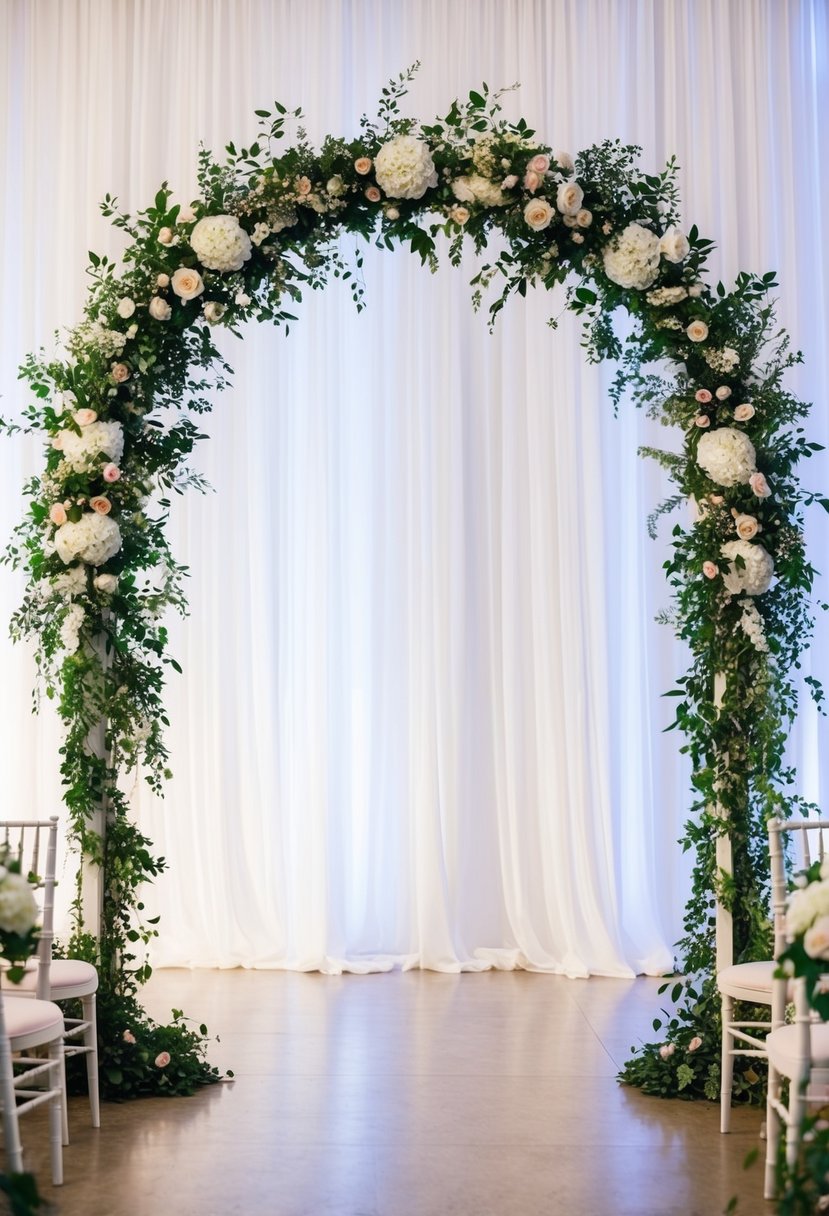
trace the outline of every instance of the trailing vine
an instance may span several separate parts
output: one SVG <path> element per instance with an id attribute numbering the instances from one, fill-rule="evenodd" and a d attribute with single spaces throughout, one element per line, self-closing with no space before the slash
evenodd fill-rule
<path id="1" fill-rule="evenodd" d="M 21 423 L 4 425 L 46 436 L 46 471 L 27 485 L 28 509 L 5 558 L 30 576 L 12 633 L 35 640 L 41 689 L 54 701 L 66 730 L 61 769 L 72 837 L 86 860 L 103 872 L 104 906 L 101 928 L 85 923 L 82 885 L 75 903 L 74 948 L 96 958 L 109 991 L 129 1006 L 150 969 L 144 951 L 157 931 L 153 919 L 142 920 L 141 889 L 165 868 L 130 818 L 125 776 L 138 766 L 159 793 L 168 775 L 163 687 L 170 666 L 164 613 L 186 613 L 185 571 L 165 539 L 173 494 L 205 486 L 187 463 L 201 435 L 197 421 L 230 374 L 213 341 L 214 325 L 234 331 L 251 318 L 290 328 L 294 303 L 336 277 L 348 283 L 357 309 L 364 307 L 359 246 L 346 256 L 344 233 L 389 249 L 405 246 L 434 270 L 439 238 L 448 238 L 448 260 L 457 266 L 466 240 L 482 254 L 494 234 L 500 251 L 473 279 L 473 303 L 495 319 L 511 295 L 567 283 L 566 306 L 583 317 L 586 358 L 619 362 L 612 394 L 616 407 L 625 397 L 685 435 L 682 454 L 647 451 L 664 465 L 675 487 L 651 525 L 692 496 L 699 510 L 696 524 L 675 526 L 667 573 L 673 596 L 668 619 L 693 654 L 689 672 L 676 683 L 676 718 L 693 766 L 693 806 L 683 846 L 697 855 L 680 953 L 695 981 L 665 1043 L 651 1045 L 624 1070 L 624 1079 L 663 1093 L 715 1092 L 712 901 L 717 890 L 734 914 L 736 960 L 760 957 L 769 949 L 763 821 L 798 801 L 783 747 L 798 705 L 794 674 L 811 632 L 810 595 L 814 574 L 803 545 L 803 509 L 816 498 L 799 487 L 794 467 L 815 450 L 801 426 L 808 409 L 783 388 L 784 374 L 799 358 L 774 322 L 773 275 L 740 274 L 733 289 L 707 283 L 703 272 L 713 245 L 694 228 L 681 229 L 675 161 L 655 176 L 638 169 L 640 149 L 608 140 L 572 157 L 541 142 L 526 122 L 503 119 L 500 94 L 483 86 L 431 124 L 419 124 L 399 112 L 414 67 L 384 88 L 377 119 L 363 118 L 355 139 L 328 137 L 316 151 L 299 126 L 295 144 L 285 147 L 286 125 L 303 117 L 280 104 L 259 112 L 260 135 L 248 148 L 229 144 L 223 159 L 199 152 L 199 198 L 182 205 L 164 183 L 150 207 L 131 217 L 108 195 L 102 212 L 127 238 L 122 267 L 91 253 L 85 315 L 55 356 L 29 356 L 20 372 L 33 396 Z M 733 881 L 716 872 L 714 836 L 728 831 L 736 855 Z M 620 308 L 634 325 L 623 343 L 612 322 Z M 715 674 L 727 677 L 721 707 L 714 703 Z M 89 745 L 99 722 L 106 723 L 103 747 Z M 106 831 L 93 826 L 103 807 Z"/>

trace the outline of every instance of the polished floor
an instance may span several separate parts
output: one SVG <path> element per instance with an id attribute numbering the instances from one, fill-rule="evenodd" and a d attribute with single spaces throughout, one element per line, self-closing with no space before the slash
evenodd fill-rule
<path id="1" fill-rule="evenodd" d="M 720 1137 L 715 1106 L 645 1098 L 613 1079 L 632 1042 L 651 1037 L 651 1020 L 660 1005 L 655 981 L 571 980 L 521 973 L 449 975 L 421 972 L 339 977 L 279 972 L 162 971 L 153 977 L 144 994 L 146 1008 L 160 1020 L 178 1006 L 222 1037 L 210 1052 L 213 1063 L 234 1070 L 237 1078 L 185 1099 L 156 1099 L 103 1107 L 101 1130 L 90 1129 L 85 1099 L 71 1101 L 72 1142 L 65 1154 L 65 1186 L 50 1187 L 44 1116 L 35 1111 L 21 1124 L 28 1158 L 58 1216 L 540 1216 L 718 1216 L 737 1195 L 739 1216 L 766 1216 L 760 1163 L 745 1171 L 745 1155 L 758 1145 L 759 1111 L 736 1109 L 731 1135 Z"/>

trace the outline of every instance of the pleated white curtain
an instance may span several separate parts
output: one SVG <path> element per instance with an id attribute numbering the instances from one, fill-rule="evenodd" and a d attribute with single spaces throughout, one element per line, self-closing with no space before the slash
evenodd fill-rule
<path id="1" fill-rule="evenodd" d="M 431 277 L 408 253 L 366 252 L 367 311 L 358 317 L 340 284 L 304 302 L 291 336 L 258 330 L 221 343 L 238 374 L 205 426 L 211 437 L 196 459 L 217 493 L 175 504 L 176 552 L 191 569 L 191 619 L 170 627 L 186 675 L 169 688 L 173 779 L 163 804 L 135 783 L 136 815 L 171 867 L 146 898 L 162 916 L 156 963 L 368 970 L 399 964 L 452 970 L 504 965 L 619 976 L 668 966 L 687 887 L 687 863 L 677 845 L 688 805 L 687 777 L 661 694 L 685 665 L 685 654 L 652 617 L 668 601 L 661 570 L 667 543 L 647 540 L 644 518 L 666 488 L 659 472 L 636 457 L 640 442 L 677 442 L 628 409 L 615 420 L 606 396 L 611 370 L 585 367 L 572 317 L 549 329 L 563 302 L 554 296 L 512 301 L 493 336 L 468 302 L 475 259 Z M 7 0 L 1 5 L 0 358 L 4 414 L 22 404 L 13 370 L 26 354 L 80 314 L 86 249 L 117 253 L 118 238 L 95 213 L 108 190 L 130 211 L 145 205 L 165 178 L 183 201 L 194 196 L 197 146 L 253 139 L 253 111 L 277 100 L 304 107 L 310 138 L 354 133 L 387 79 L 418 58 L 423 65 L 405 103 L 407 112 L 427 120 L 478 84 L 523 86 L 503 100 L 508 116 L 523 114 L 554 147 L 575 150 L 607 137 L 640 144 L 652 169 L 678 154 L 686 216 L 720 244 L 713 273 L 780 269 L 780 314 L 809 358 L 791 387 L 822 402 L 829 384 L 823 202 L 827 189 L 827 10 L 821 0 L 637 0 L 399 0 Z M 59 797 L 54 721 L 27 715 L 34 670 L 28 654 L 3 645 L 0 756 L 10 806 L 52 811 Z M 40 468 L 36 444 L 6 439 L 0 447 L 0 530 L 6 535 L 21 512 L 20 481 Z M 809 710 L 791 745 L 805 794 L 821 797 L 825 728 Z M 0 570 L 0 617 L 9 617 L 21 590 L 18 578 Z M 826 665 L 825 633 L 812 659 L 817 675 Z M 816 411 L 814 437 L 825 440 L 826 409 Z M 825 550 L 826 525 L 814 520 L 814 545 Z"/>

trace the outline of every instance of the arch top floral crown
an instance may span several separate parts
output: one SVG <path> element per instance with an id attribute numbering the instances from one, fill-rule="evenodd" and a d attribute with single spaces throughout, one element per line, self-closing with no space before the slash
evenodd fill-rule
<path id="1" fill-rule="evenodd" d="M 301 294 L 339 276 L 349 284 L 357 309 L 364 307 L 359 251 L 350 264 L 339 244 L 343 233 L 410 250 L 434 268 L 441 236 L 456 266 L 466 239 L 481 253 L 494 232 L 502 250 L 472 280 L 476 308 L 490 292 L 493 321 L 510 296 L 569 282 L 566 306 L 583 317 L 587 359 L 620 361 L 612 392 L 616 405 L 624 395 L 685 435 L 682 453 L 655 452 L 676 486 L 651 521 L 692 496 L 700 507 L 693 527 L 675 527 L 668 577 L 674 594 L 670 622 L 690 647 L 693 665 L 677 686 L 677 716 L 693 766 L 694 798 L 686 842 L 699 852 L 682 948 L 689 970 L 710 972 L 713 958 L 707 910 L 717 879 L 710 836 L 728 830 L 738 843 L 732 899 L 738 954 L 765 956 L 758 910 L 765 879 L 760 841 L 764 817 L 792 802 L 783 728 L 798 706 L 792 674 L 811 633 L 809 596 L 814 572 L 804 552 L 802 508 L 818 497 L 800 488 L 793 467 L 814 450 L 797 424 L 808 410 L 783 387 L 783 372 L 799 359 L 776 326 L 768 294 L 775 276 L 740 274 L 733 289 L 707 284 L 702 273 L 713 243 L 681 226 L 674 160 L 657 176 L 638 170 L 639 149 L 607 140 L 572 157 L 545 144 L 523 120 L 509 124 L 486 85 L 430 125 L 402 116 L 399 105 L 414 68 L 384 89 L 377 119 L 363 118 L 357 138 L 328 137 L 316 151 L 300 128 L 294 146 L 283 146 L 288 121 L 302 119 L 300 110 L 258 111 L 261 135 L 247 148 L 229 144 L 222 161 L 201 149 L 198 200 L 175 204 L 165 183 L 150 207 L 131 218 L 107 195 L 102 211 L 128 238 L 122 267 L 91 253 L 85 319 L 69 333 L 62 357 L 29 356 L 21 370 L 34 395 L 22 428 L 45 435 L 47 467 L 25 487 L 29 506 L 7 556 L 29 573 L 29 584 L 12 630 L 35 641 L 40 675 L 67 728 L 61 768 L 76 843 L 105 870 L 103 922 L 85 927 L 78 901 L 77 941 L 92 928 L 97 955 L 113 989 L 132 995 L 147 972 L 130 943 L 150 940 L 156 930 L 133 924 L 141 883 L 164 868 L 132 822 L 119 776 L 139 762 L 157 791 L 168 776 L 163 688 L 169 657 L 163 613 L 186 608 L 182 568 L 165 536 L 170 491 L 204 487 L 186 462 L 201 435 L 193 416 L 210 409 L 207 388 L 226 384 L 229 370 L 215 347 L 211 329 L 254 319 L 288 326 Z M 86 745 L 91 727 L 103 718 L 107 725 L 107 753 L 95 756 Z M 631 313 L 635 326 L 623 346 L 611 324 L 617 307 Z M 706 1089 L 711 1059 L 697 1051 L 691 1088 Z M 89 825 L 101 804 L 107 808 L 106 842 Z M 713 705 L 714 673 L 726 675 L 725 704 Z M 648 1068 L 676 1070 L 673 1058 L 650 1053 Z M 691 1019 L 675 1032 L 699 1038 Z"/>

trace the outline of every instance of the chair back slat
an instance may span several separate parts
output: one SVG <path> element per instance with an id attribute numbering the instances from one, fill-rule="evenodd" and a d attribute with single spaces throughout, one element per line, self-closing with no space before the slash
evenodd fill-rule
<path id="1" fill-rule="evenodd" d="M 786 905 L 788 893 L 788 872 L 809 868 L 816 860 L 822 864 L 826 856 L 826 843 L 829 832 L 829 820 L 804 818 L 788 820 L 774 819 L 769 821 L 768 827 L 771 868 L 771 897 L 774 926 L 774 951 L 775 959 L 787 946 L 786 922 Z M 787 851 L 790 858 L 790 866 L 786 865 Z M 787 839 L 791 847 L 787 850 L 785 845 Z"/>
<path id="2" fill-rule="evenodd" d="M 47 820 L 12 820 L 0 821 L 0 835 L 4 844 L 9 848 L 9 855 L 19 864 L 21 871 L 32 883 L 40 913 L 41 925 L 38 935 L 36 997 L 42 1001 L 50 998 L 50 973 L 54 935 L 54 892 L 56 880 L 57 837 L 58 817 L 54 816 Z"/>

